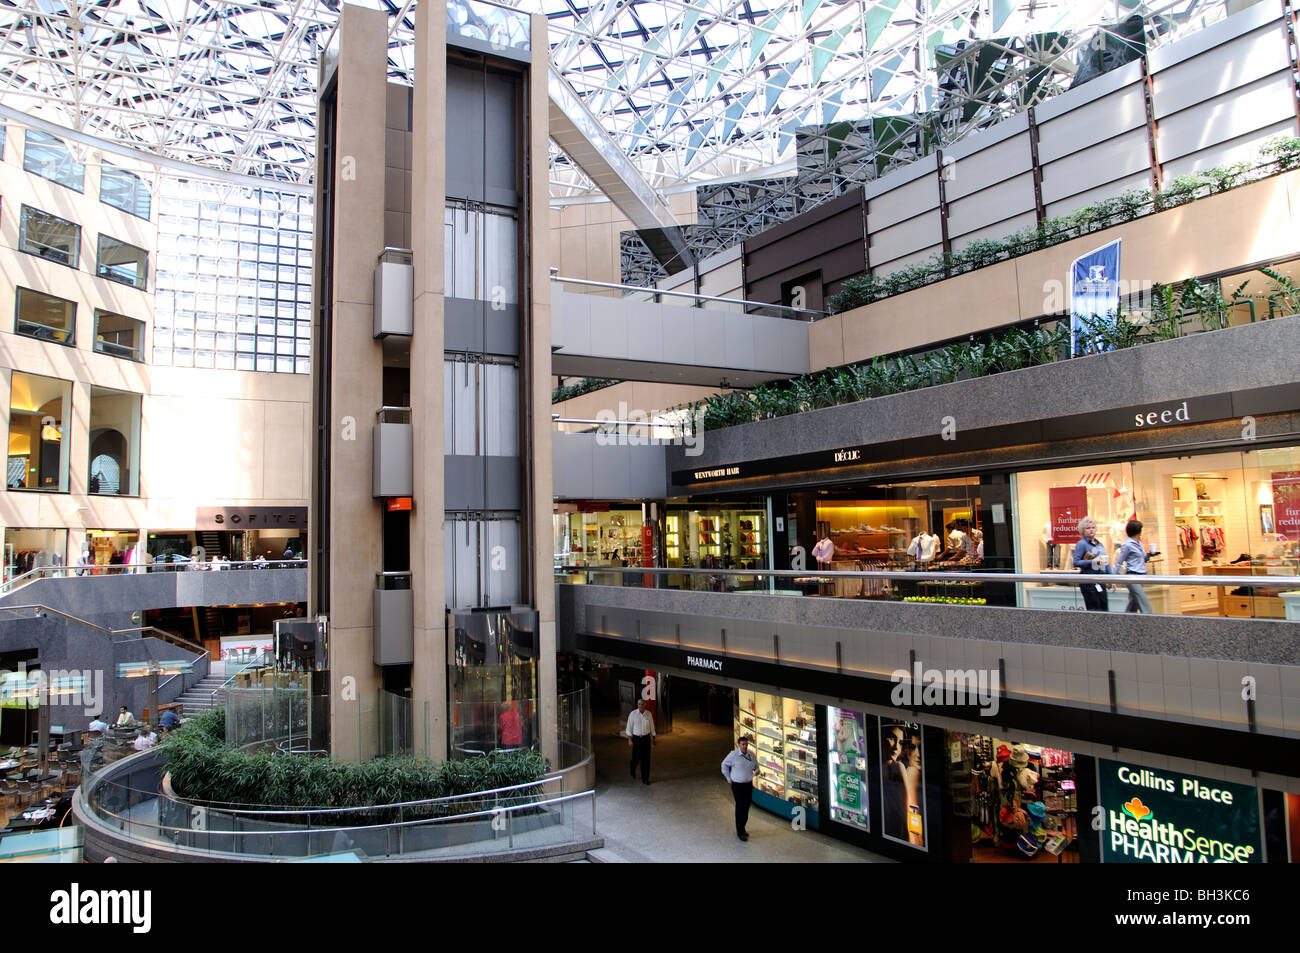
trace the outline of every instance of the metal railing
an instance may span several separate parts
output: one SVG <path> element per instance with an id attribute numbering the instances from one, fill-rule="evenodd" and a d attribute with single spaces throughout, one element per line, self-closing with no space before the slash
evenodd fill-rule
<path id="1" fill-rule="evenodd" d="M 142 575 L 148 573 L 194 571 L 208 571 L 283 568 L 306 569 L 308 560 L 302 558 L 290 559 L 233 561 L 221 559 L 214 563 L 210 561 L 198 562 L 185 557 L 183 561 L 174 561 L 121 564 L 93 564 L 38 567 L 16 576 L 0 585 L 0 596 L 42 578 L 74 578 L 131 575 Z"/>
<path id="2" fill-rule="evenodd" d="M 717 592 L 762 592 L 798 595 L 979 606 L 987 604 L 1032 608 L 1082 608 L 1082 603 L 1073 604 L 1082 585 L 1100 585 L 1125 596 L 1132 586 L 1141 586 L 1145 596 L 1162 586 L 1233 589 L 1268 590 L 1269 594 L 1296 593 L 1296 611 L 1300 611 L 1300 577 L 1293 566 L 1272 566 L 1279 574 L 1243 575 L 1161 575 L 1064 571 L 1031 573 L 960 568 L 946 569 L 831 570 L 818 568 L 799 570 L 594 566 L 562 565 L 553 568 L 557 582 L 656 589 L 689 589 Z M 1000 594 L 1004 601 L 990 604 L 981 594 L 988 585 L 1006 585 Z M 1152 614 L 1184 615 L 1184 605 L 1169 613 L 1153 607 Z M 876 583 L 868 595 L 866 582 Z M 1195 614 L 1208 616 L 1201 608 Z"/>
<path id="3" fill-rule="evenodd" d="M 692 302 L 691 307 L 703 308 L 707 302 L 738 306 L 744 314 L 771 314 L 771 316 L 803 321 L 814 321 L 827 316 L 828 312 L 763 302 L 639 286 L 628 285 L 565 277 L 553 273 L 550 278 L 554 283 L 619 291 L 625 297 L 645 294 L 653 303 L 662 303 L 665 297 L 686 299 Z"/>
<path id="4" fill-rule="evenodd" d="M 237 807 L 182 800 L 161 791 L 163 767 L 158 752 L 150 751 L 120 761 L 90 778 L 78 793 L 78 807 L 110 832 L 155 848 L 206 855 L 282 857 L 312 857 L 351 852 L 372 859 L 412 856 L 436 859 L 480 856 L 512 850 L 561 847 L 594 839 L 596 828 L 594 790 L 548 795 L 539 790 L 554 782 L 552 778 L 480 792 L 394 804 L 347 808 Z M 340 818 L 352 818 L 362 823 L 339 823 Z"/>

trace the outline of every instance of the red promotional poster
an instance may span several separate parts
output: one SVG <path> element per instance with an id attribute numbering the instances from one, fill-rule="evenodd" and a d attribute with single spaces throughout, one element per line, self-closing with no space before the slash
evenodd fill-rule
<path id="1" fill-rule="evenodd" d="M 641 532 L 641 567 L 654 567 L 654 542 L 653 527 L 643 525 Z M 643 588 L 654 588 L 653 576 L 649 574 L 643 574 L 642 581 Z"/>
<path id="2" fill-rule="evenodd" d="M 1300 471 L 1272 472 L 1271 476 L 1276 533 L 1288 540 L 1300 541 Z"/>
<path id="3" fill-rule="evenodd" d="M 1087 488 L 1079 486 L 1049 488 L 1049 508 L 1053 542 L 1060 544 L 1076 543 L 1081 538 L 1078 532 L 1077 524 L 1087 513 Z"/>

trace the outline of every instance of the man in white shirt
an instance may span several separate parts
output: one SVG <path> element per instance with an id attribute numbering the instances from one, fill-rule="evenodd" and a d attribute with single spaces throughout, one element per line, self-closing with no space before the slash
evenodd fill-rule
<path id="1" fill-rule="evenodd" d="M 738 741 L 738 747 L 727 755 L 721 765 L 722 774 L 730 785 L 735 803 L 735 820 L 737 836 L 743 842 L 749 839 L 745 829 L 752 800 L 753 779 L 757 769 L 756 755 L 748 749 L 752 736 L 744 735 Z"/>
<path id="2" fill-rule="evenodd" d="M 154 747 L 157 741 L 157 736 L 154 731 L 141 729 L 133 743 L 133 748 L 137 751 L 143 751 L 148 749 Z"/>
<path id="3" fill-rule="evenodd" d="M 638 763 L 640 764 L 643 784 L 649 785 L 651 746 L 657 743 L 655 726 L 653 717 L 647 710 L 646 699 L 639 699 L 635 710 L 630 713 L 627 721 L 626 732 L 631 750 L 630 770 L 632 779 L 636 777 Z"/>

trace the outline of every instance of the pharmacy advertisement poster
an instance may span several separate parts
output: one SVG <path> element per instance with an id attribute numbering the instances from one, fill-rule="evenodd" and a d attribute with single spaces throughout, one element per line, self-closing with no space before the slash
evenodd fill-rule
<path id="1" fill-rule="evenodd" d="M 831 765 L 830 784 L 831 820 L 865 831 L 870 831 L 869 809 L 866 796 L 867 760 L 866 736 L 864 726 L 865 717 L 861 712 L 829 706 L 827 710 L 830 735 L 828 742 L 828 755 Z"/>
<path id="2" fill-rule="evenodd" d="M 1253 787 L 1104 759 L 1099 761 L 1099 793 L 1105 824 L 1101 833 L 1103 863 L 1260 863 L 1264 860 L 1261 842 L 1259 792 Z"/>

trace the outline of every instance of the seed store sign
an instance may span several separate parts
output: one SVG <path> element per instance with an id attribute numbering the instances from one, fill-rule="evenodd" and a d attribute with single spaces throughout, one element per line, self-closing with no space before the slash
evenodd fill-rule
<path id="1" fill-rule="evenodd" d="M 1106 822 L 1101 834 L 1104 863 L 1261 863 L 1259 793 L 1252 787 L 1106 760 L 1099 760 L 1100 805 Z"/>

